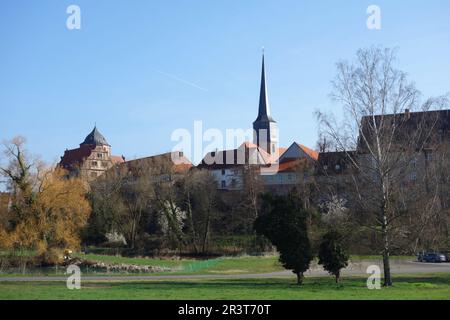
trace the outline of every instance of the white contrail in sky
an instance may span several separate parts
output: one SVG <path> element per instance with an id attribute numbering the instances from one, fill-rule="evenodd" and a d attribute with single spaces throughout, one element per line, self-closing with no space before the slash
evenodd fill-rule
<path id="1" fill-rule="evenodd" d="M 203 91 L 207 92 L 208 90 L 193 83 L 178 77 L 172 74 L 171 74 L 157 70 L 154 70 L 158 73 L 162 75 L 166 76 L 175 80 L 181 82 L 185 84 Z"/>

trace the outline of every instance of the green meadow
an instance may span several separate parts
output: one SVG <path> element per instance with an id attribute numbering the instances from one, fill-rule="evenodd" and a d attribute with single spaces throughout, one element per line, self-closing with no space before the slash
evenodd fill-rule
<path id="1" fill-rule="evenodd" d="M 152 300 L 164 300 L 168 299 L 181 300 L 187 299 L 202 300 L 216 299 L 233 300 L 238 299 L 263 300 L 267 299 L 310 300 L 399 300 L 450 299 L 450 274 L 429 274 L 420 276 L 414 275 L 394 277 L 394 287 L 377 290 L 369 290 L 366 286 L 366 279 L 361 277 L 352 277 L 344 278 L 340 284 L 334 284 L 332 277 L 306 278 L 303 286 L 296 286 L 294 278 L 266 279 L 187 280 L 136 281 L 128 282 L 121 281 L 83 282 L 80 290 L 68 290 L 64 282 L 0 282 L 0 299 L 17 300 L 23 299 L 42 300 L 50 299 L 75 300 L 123 300 L 127 299 Z"/>

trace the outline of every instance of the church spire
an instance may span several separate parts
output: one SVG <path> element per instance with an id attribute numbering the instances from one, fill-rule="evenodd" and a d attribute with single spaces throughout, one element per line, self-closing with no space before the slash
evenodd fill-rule
<path id="1" fill-rule="evenodd" d="M 275 154 L 278 149 L 278 126 L 276 122 L 272 117 L 270 113 L 269 101 L 268 100 L 265 70 L 265 58 L 263 50 L 262 61 L 261 84 L 260 90 L 260 94 L 258 115 L 257 119 L 253 122 L 254 136 L 254 143 L 259 147 L 263 149 L 270 154 Z"/>
<path id="2" fill-rule="evenodd" d="M 262 65 L 261 80 L 260 93 L 259 106 L 258 117 L 255 121 L 274 121 L 270 113 L 270 108 L 268 99 L 267 88 L 265 70 L 265 60 L 264 49 L 263 47 L 262 60 Z"/>

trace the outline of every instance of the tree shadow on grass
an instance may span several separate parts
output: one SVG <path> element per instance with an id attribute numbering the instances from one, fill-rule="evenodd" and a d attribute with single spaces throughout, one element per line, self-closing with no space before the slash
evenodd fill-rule
<path id="1" fill-rule="evenodd" d="M 345 286 L 353 287 L 365 285 L 365 281 L 360 279 L 358 280 L 344 281 L 337 285 L 332 278 L 306 279 L 302 286 L 298 286 L 295 281 L 295 279 L 278 279 L 228 279 L 206 280 L 175 280 L 177 281 L 167 280 L 142 282 L 140 281 L 134 282 L 110 283 L 111 286 L 131 287 L 146 290 L 156 290 L 154 289 L 163 290 L 193 289 L 197 288 L 202 289 L 222 289 L 226 288 L 231 289 L 253 289 L 257 290 L 266 289 L 297 289 L 301 290 L 303 288 L 310 290 L 318 289 L 341 289 L 347 287 Z"/>
<path id="2" fill-rule="evenodd" d="M 319 278 L 306 278 L 303 285 L 299 286 L 295 283 L 295 279 L 285 278 L 251 279 L 218 279 L 180 280 L 140 281 L 132 282 L 110 283 L 109 286 L 118 286 L 146 290 L 159 290 L 200 289 L 229 289 L 234 290 L 242 288 L 248 290 L 275 289 L 304 290 L 316 291 L 325 290 L 334 290 L 338 291 L 356 289 L 366 289 L 367 278 L 363 277 L 353 277 L 343 278 L 339 284 L 336 284 L 333 277 L 321 277 Z M 450 275 L 445 274 L 443 275 L 415 276 L 402 276 L 394 277 L 394 288 L 399 287 L 404 287 L 431 288 L 439 286 L 450 286 Z"/>

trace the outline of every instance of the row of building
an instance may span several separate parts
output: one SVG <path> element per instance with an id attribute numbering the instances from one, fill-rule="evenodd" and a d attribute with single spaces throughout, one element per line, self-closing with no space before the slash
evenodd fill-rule
<path id="1" fill-rule="evenodd" d="M 254 138 L 252 142 L 248 141 L 243 143 L 237 149 L 215 151 L 208 153 L 196 168 L 210 170 L 217 182 L 218 189 L 225 190 L 239 190 L 242 186 L 242 171 L 249 166 L 268 169 L 262 175 L 264 184 L 271 188 L 279 186 L 293 185 L 297 183 L 296 169 L 298 165 L 304 162 L 316 163 L 320 157 L 318 152 L 295 141 L 288 147 L 279 147 L 278 125 L 271 115 L 267 91 L 266 77 L 264 56 L 263 55 L 258 115 L 253 124 Z M 112 154 L 110 145 L 96 126 L 77 149 L 66 150 L 60 161 L 59 165 L 73 175 L 77 175 L 88 181 L 92 181 L 114 166 L 130 166 L 160 158 L 167 158 L 174 159 L 173 164 L 176 171 L 188 170 L 195 167 L 184 155 L 182 151 L 177 151 L 176 155 L 169 153 L 128 161 L 122 156 L 116 156 Z"/>
<path id="2" fill-rule="evenodd" d="M 242 188 L 244 171 L 251 166 L 261 169 L 261 181 L 268 189 L 276 191 L 285 191 L 311 177 L 338 177 L 353 173 L 354 168 L 353 164 L 359 161 L 367 161 L 367 151 L 362 143 L 355 147 L 356 151 L 336 152 L 320 152 L 296 142 L 287 147 L 279 147 L 278 124 L 271 115 L 267 91 L 265 64 L 263 55 L 258 115 L 253 123 L 254 137 L 252 142 L 245 142 L 236 149 L 209 152 L 196 168 L 210 171 L 217 182 L 217 188 L 221 190 L 238 190 Z M 69 171 L 71 175 L 78 175 L 88 181 L 94 180 L 114 166 L 134 166 L 144 163 L 150 163 L 160 158 L 173 159 L 173 169 L 178 172 L 189 170 L 195 167 L 184 155 L 181 151 L 128 161 L 122 156 L 114 156 L 111 152 L 111 147 L 99 130 L 95 127 L 78 148 L 65 151 L 59 165 Z M 419 123 L 430 126 L 429 131 L 437 132 L 440 140 L 450 141 L 450 110 L 419 112 L 410 112 L 406 109 L 404 113 L 392 115 L 375 116 L 375 121 L 383 121 L 390 124 L 400 121 L 405 124 L 396 139 L 406 141 L 411 134 L 418 131 Z M 361 120 L 363 132 L 370 124 L 374 117 L 366 117 Z M 410 178 L 413 182 L 419 174 L 415 169 L 422 166 L 416 166 L 411 170 Z M 421 148 L 425 162 L 430 157 L 425 148 Z M 299 168 L 310 168 L 307 170 L 299 171 Z M 422 163 L 420 159 L 421 154 L 417 160 Z M 434 120 L 425 121 L 429 118 Z"/>

